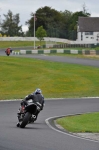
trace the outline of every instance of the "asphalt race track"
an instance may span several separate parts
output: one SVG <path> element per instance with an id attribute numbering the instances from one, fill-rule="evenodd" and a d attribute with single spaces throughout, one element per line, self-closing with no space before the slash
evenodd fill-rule
<path id="1" fill-rule="evenodd" d="M 39 114 L 38 119 L 34 124 L 30 124 L 25 127 L 27 128 L 21 129 L 16 127 L 17 117 L 17 111 L 19 107 L 20 103 L 20 101 L 1 101 L 0 104 L 0 150 L 99 150 L 99 142 L 81 138 L 75 137 L 70 134 L 64 134 L 55 130 L 51 128 L 46 124 L 45 120 L 52 117 L 60 116 L 73 114 L 77 114 L 89 112 L 94 112 L 99 111 L 99 99 L 97 98 L 83 98 L 75 99 L 77 98 L 73 99 L 56 99 L 58 100 L 53 99 L 45 100 L 45 104 L 46 104 L 43 111 Z M 99 67 L 99 61 L 97 60 L 79 59 L 64 57 L 55 56 L 35 55 L 20 55 L 16 57 L 28 57 L 32 58 L 33 57 L 39 59 L 47 60 L 52 61 L 56 61 L 72 63 L 78 64 L 91 65 L 95 67 Z M 0 55 L 5 55 L 4 51 L 0 51 Z M 49 122 L 52 124 L 53 126 L 53 122 Z M 10 56 L 8 57 L 12 57 L 14 56 Z"/>

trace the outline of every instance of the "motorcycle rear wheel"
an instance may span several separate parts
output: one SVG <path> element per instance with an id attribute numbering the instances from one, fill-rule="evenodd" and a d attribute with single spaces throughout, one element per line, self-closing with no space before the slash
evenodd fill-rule
<path id="1" fill-rule="evenodd" d="M 28 112 L 27 112 L 24 117 L 22 123 L 20 125 L 21 128 L 25 128 L 25 127 L 28 123 L 31 116 L 32 115 Z"/>

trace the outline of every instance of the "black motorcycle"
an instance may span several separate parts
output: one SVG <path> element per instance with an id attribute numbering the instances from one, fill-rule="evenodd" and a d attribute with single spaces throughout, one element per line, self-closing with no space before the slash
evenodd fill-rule
<path id="1" fill-rule="evenodd" d="M 18 113 L 18 118 L 20 125 L 21 128 L 25 128 L 26 125 L 30 123 L 32 123 L 37 120 L 37 116 L 41 109 L 41 104 L 39 102 L 35 102 L 35 103 L 31 100 L 28 101 L 26 106 L 22 106 L 21 109 L 20 113 Z"/>

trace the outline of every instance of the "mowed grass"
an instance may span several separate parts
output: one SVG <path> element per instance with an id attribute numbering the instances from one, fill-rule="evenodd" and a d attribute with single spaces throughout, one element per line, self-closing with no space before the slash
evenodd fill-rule
<path id="1" fill-rule="evenodd" d="M 70 116 L 58 119 L 58 120 L 55 121 L 62 126 L 62 127 L 68 131 L 76 133 L 88 133 L 86 132 L 91 133 L 99 133 L 99 112 L 94 112 L 96 113 L 82 114 L 83 115 Z"/>
<path id="2" fill-rule="evenodd" d="M 15 47 L 19 47 L 32 46 L 34 47 L 34 41 L 0 41 L 0 50 L 2 48 L 6 48 L 10 47 L 14 48 Z M 40 42 L 38 41 L 36 41 L 35 44 L 36 46 L 40 45 Z M 41 43 L 43 45 L 46 43 L 43 41 Z"/>
<path id="3" fill-rule="evenodd" d="M 0 41 L 0 49 L 5 48 L 11 47 L 12 49 L 18 47 L 29 47 L 30 46 L 34 48 L 34 41 Z M 90 48 L 78 47 L 67 47 L 65 49 L 69 50 L 67 49 L 80 50 L 84 49 L 89 50 L 94 50 L 92 49 L 96 50 L 95 49 L 98 50 L 99 50 L 99 47 L 94 48 Z M 44 45 L 46 45 L 46 41 L 40 41 L 42 42 L 38 41 L 35 41 L 35 46 L 39 46 L 40 45 L 42 47 Z M 56 42 L 56 44 L 63 44 L 60 42 Z M 51 49 L 61 49 L 59 48 L 48 48 Z M 43 48 L 41 48 L 41 49 L 45 49 Z"/>
<path id="4" fill-rule="evenodd" d="M 66 63 L 62 63 L 47 61 L 34 59 L 26 58 L 11 57 L 4 56 L 0 56 L 0 99 L 17 99 L 24 98 L 24 96 L 32 92 L 37 88 L 41 88 L 45 98 L 53 98 L 62 97 L 64 98 L 69 97 L 67 98 L 74 97 L 78 97 L 95 96 L 99 96 L 99 68 L 90 67 L 81 65 L 70 64 Z"/>

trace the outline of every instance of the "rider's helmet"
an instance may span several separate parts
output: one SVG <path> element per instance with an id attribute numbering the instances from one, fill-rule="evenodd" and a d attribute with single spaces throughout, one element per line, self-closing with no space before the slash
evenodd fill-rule
<path id="1" fill-rule="evenodd" d="M 41 92 L 42 94 L 41 89 L 37 88 L 35 91 L 35 94 L 41 94 Z"/>

